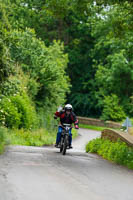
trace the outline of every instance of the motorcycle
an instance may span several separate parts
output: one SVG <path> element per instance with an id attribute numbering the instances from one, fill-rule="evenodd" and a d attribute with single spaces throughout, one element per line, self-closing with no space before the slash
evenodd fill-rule
<path id="1" fill-rule="evenodd" d="M 63 129 L 63 130 L 61 134 L 60 148 L 60 152 L 64 155 L 66 154 L 66 149 L 69 149 L 69 130 L 72 128 L 70 124 L 64 124 L 62 125 Z"/>

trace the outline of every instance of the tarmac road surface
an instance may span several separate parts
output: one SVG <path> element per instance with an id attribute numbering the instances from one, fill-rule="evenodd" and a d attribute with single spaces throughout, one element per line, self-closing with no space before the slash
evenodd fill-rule
<path id="1" fill-rule="evenodd" d="M 126 168 L 112 163 L 94 154 L 87 154 L 84 149 L 87 142 L 92 139 L 100 136 L 100 132 L 89 130 L 83 129 L 79 129 L 79 133 L 80 135 L 77 139 L 73 141 L 73 149 L 68 150 L 65 156 L 59 153 L 59 149 L 52 147 L 46 147 L 40 148 L 36 147 L 14 146 L 8 148 L 4 155 L 0 155 L 0 200 L 69 200 L 133 200 L 133 171 Z"/>

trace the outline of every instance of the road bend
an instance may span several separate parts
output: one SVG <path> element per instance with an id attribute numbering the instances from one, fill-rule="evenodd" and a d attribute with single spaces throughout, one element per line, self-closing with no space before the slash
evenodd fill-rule
<path id="1" fill-rule="evenodd" d="M 45 147 L 41 148 L 37 147 L 15 146 L 11 146 L 7 148 L 6 152 L 0 156 L 0 200 L 69 200 L 133 200 L 133 171 L 121 166 L 115 164 L 103 159 L 99 156 L 94 154 L 90 154 L 85 153 L 85 145 L 88 141 L 100 136 L 100 132 L 84 129 L 79 129 L 79 136 L 73 142 L 73 149 L 67 151 L 65 156 L 59 153 L 59 149 L 52 147 Z"/>

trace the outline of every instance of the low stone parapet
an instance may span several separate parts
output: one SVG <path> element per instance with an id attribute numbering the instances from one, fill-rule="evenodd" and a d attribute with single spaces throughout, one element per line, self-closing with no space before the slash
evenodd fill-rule
<path id="1" fill-rule="evenodd" d="M 133 136 L 130 135 L 126 132 L 119 131 L 108 129 L 104 129 L 101 134 L 101 138 L 108 139 L 112 141 L 117 141 L 119 139 L 127 144 L 128 146 L 133 147 Z"/>
<path id="2" fill-rule="evenodd" d="M 105 121 L 97 119 L 91 118 L 82 117 L 78 116 L 79 122 L 79 123 L 89 125 L 98 126 L 103 127 L 114 128 L 118 129 L 116 128 L 120 129 L 122 127 L 121 124 L 115 122 L 109 121 Z"/>
<path id="3" fill-rule="evenodd" d="M 105 122 L 101 120 L 97 119 L 89 118 L 84 117 L 80 117 L 78 116 L 79 123 L 84 124 L 98 126 L 103 126 L 104 127 L 105 126 Z"/>

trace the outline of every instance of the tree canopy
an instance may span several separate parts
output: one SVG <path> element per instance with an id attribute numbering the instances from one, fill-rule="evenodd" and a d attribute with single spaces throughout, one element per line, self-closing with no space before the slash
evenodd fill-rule
<path id="1" fill-rule="evenodd" d="M 36 115 L 41 108 L 44 112 L 48 109 L 54 111 L 57 106 L 68 102 L 72 104 L 76 113 L 81 116 L 100 117 L 105 120 L 109 119 L 117 121 L 121 120 L 127 115 L 132 116 L 133 112 L 133 104 L 132 100 L 133 92 L 133 63 L 132 59 L 133 49 L 133 35 L 132 31 L 133 25 L 133 5 L 132 1 L 106 0 L 99 1 L 87 0 L 29 0 L 5 0 L 0 2 L 0 33 L 1 37 L 0 42 L 0 82 L 1 88 L 0 93 L 2 102 L 7 101 L 7 97 L 11 100 L 12 104 L 17 107 L 17 112 L 19 113 L 18 104 L 11 98 L 16 94 L 20 96 L 26 96 L 25 101 L 33 107 Z M 114 102 L 115 108 L 109 106 Z M 1 114 L 1 124 L 3 121 L 3 114 Z M 21 121 L 17 126 L 23 126 Z M 117 109 L 118 115 L 114 115 Z M 6 104 L 2 103 L 0 108 Z"/>

